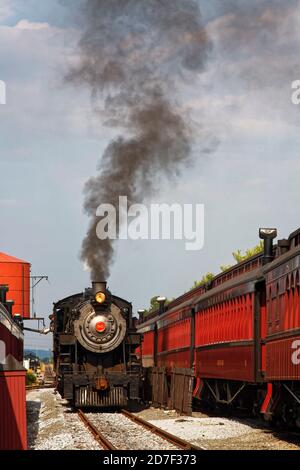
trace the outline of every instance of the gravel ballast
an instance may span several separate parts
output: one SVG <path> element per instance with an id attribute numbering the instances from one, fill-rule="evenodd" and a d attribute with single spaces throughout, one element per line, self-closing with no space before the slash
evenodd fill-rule
<path id="1" fill-rule="evenodd" d="M 271 429 L 254 419 L 241 418 L 212 417 L 204 413 L 195 412 L 192 417 L 179 416 L 175 411 L 166 411 L 155 408 L 147 408 L 136 414 L 137 415 L 172 434 L 208 450 L 300 450 L 300 434 L 276 431 Z M 30 450 L 103 450 L 76 413 L 70 407 L 66 401 L 61 399 L 60 395 L 55 393 L 53 389 L 33 390 L 27 393 L 28 443 Z M 174 446 L 118 413 L 106 413 L 96 412 L 87 414 L 89 419 L 117 449 L 124 450 L 176 450 Z"/>
<path id="2" fill-rule="evenodd" d="M 270 428 L 257 419 L 243 418 L 212 417 L 204 413 L 195 412 L 192 417 L 181 416 L 173 410 L 167 411 L 155 408 L 148 408 L 136 414 L 160 428 L 192 443 L 204 449 L 211 450 L 300 450 L 300 433 L 280 432 Z"/>
<path id="3" fill-rule="evenodd" d="M 119 450 L 176 450 L 177 448 L 167 441 L 155 435 L 140 425 L 133 422 L 125 416 L 119 413 L 90 413 L 86 414 L 88 418 L 103 435 Z"/>
<path id="4" fill-rule="evenodd" d="M 28 444 L 29 449 L 42 450 L 102 450 L 101 446 L 97 442 L 92 435 L 87 429 L 76 413 L 71 410 L 66 401 L 62 400 L 59 394 L 55 394 L 53 389 L 46 389 L 42 390 L 30 391 L 27 395 Z"/>

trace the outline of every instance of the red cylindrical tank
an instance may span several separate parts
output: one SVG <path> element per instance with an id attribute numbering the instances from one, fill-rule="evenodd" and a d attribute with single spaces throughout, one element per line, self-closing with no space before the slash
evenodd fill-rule
<path id="1" fill-rule="evenodd" d="M 13 314 L 20 314 L 24 318 L 30 318 L 30 269 L 31 265 L 29 263 L 3 253 L 0 253 L 0 284 L 5 284 L 9 286 L 9 291 L 7 295 L 7 300 L 14 300 Z"/>

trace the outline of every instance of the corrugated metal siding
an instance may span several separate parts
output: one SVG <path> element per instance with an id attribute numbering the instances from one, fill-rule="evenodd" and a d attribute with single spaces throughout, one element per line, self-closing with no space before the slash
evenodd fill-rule
<path id="1" fill-rule="evenodd" d="M 207 345 L 216 344 L 224 342 L 248 340 L 253 339 L 253 331 L 254 293 L 244 295 L 235 299 L 229 300 L 200 311 L 196 313 L 196 339 L 195 343 L 196 347 Z"/>
<path id="2" fill-rule="evenodd" d="M 267 330 L 265 351 L 266 349 L 266 380 L 270 381 L 277 380 L 299 380 L 300 374 L 300 364 L 294 364 L 292 358 L 296 350 L 292 348 L 294 342 L 300 340 L 299 332 L 300 326 L 300 272 L 299 268 L 300 262 L 299 249 L 294 254 L 288 253 L 284 258 L 284 262 L 277 262 L 273 269 L 269 270 L 266 276 L 267 280 L 267 317 L 266 324 Z"/>
<path id="3" fill-rule="evenodd" d="M 300 353 L 297 355 L 297 349 L 299 352 L 300 346 L 300 335 L 287 338 L 275 340 L 267 343 L 266 348 L 266 380 L 270 381 L 273 380 L 299 380 L 300 376 L 300 364 L 294 362 L 300 362 Z"/>
<path id="4" fill-rule="evenodd" d="M 273 268 L 268 271 L 266 275 L 267 283 L 267 331 L 268 335 L 274 334 L 297 328 L 300 328 L 300 310 L 299 306 L 300 296 L 300 257 L 298 249 L 294 254 L 290 252 L 283 256 L 283 260 L 280 264 L 279 261 L 272 263 Z"/>
<path id="5" fill-rule="evenodd" d="M 141 347 L 143 355 L 148 356 L 153 356 L 154 352 L 154 331 L 149 331 L 143 334 L 144 338 L 144 339 Z"/>
<path id="6" fill-rule="evenodd" d="M 0 374 L 0 450 L 23 450 L 27 449 L 27 436 L 26 413 L 25 379 L 26 371 L 6 372 L 1 371 Z"/>
<path id="7" fill-rule="evenodd" d="M 171 369 L 175 368 L 174 367 L 186 369 L 190 368 L 190 350 L 186 350 L 184 351 L 170 352 L 161 356 L 158 356 L 157 360 L 158 366 L 159 367 L 163 367 Z"/>
<path id="8" fill-rule="evenodd" d="M 232 380 L 254 381 L 254 345 L 246 345 L 244 346 L 236 346 L 204 350 L 196 351 L 195 355 L 196 359 L 196 376 L 202 378 L 210 378 Z"/>
<path id="9" fill-rule="evenodd" d="M 158 353 L 166 351 L 171 350 L 188 347 L 190 345 L 191 325 L 191 320 L 192 319 L 189 318 L 179 321 L 174 324 L 171 324 L 165 327 L 158 330 Z"/>
<path id="10" fill-rule="evenodd" d="M 143 333 L 143 341 L 141 346 L 136 349 L 136 354 L 138 358 L 142 358 L 142 363 L 143 367 L 153 367 L 154 365 L 154 331 L 152 330 L 146 331 L 148 332 Z"/>
<path id="11" fill-rule="evenodd" d="M 300 295 L 299 290 L 299 286 L 289 288 L 283 292 L 276 291 L 275 295 L 272 291 L 270 284 L 267 288 L 268 294 L 267 304 L 268 318 L 268 335 L 296 328 L 300 328 L 300 314 L 299 301 Z"/>

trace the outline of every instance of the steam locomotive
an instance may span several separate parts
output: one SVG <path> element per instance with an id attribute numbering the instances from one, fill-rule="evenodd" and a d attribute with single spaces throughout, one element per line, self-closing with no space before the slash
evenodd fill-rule
<path id="1" fill-rule="evenodd" d="M 73 295 L 55 303 L 51 323 L 54 345 L 54 364 L 57 380 L 57 389 L 63 398 L 71 401 L 75 407 L 129 407 L 139 402 L 140 398 L 141 370 L 141 364 L 134 351 L 141 345 L 141 335 L 137 331 L 134 325 L 131 303 L 112 294 L 107 288 L 106 282 L 92 282 L 92 288 L 87 289 L 82 293 Z"/>

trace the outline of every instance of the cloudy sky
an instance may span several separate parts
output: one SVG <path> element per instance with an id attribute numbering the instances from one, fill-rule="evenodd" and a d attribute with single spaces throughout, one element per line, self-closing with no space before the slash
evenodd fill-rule
<path id="1" fill-rule="evenodd" d="M 299 226 L 300 135 L 299 130 L 300 108 L 291 103 L 291 82 L 300 78 L 299 54 L 300 46 L 300 1 L 252 0 L 199 0 L 206 30 L 213 45 L 205 70 L 181 90 L 180 105 L 192 121 L 196 136 L 193 145 L 193 165 L 186 169 L 176 181 L 163 180 L 154 202 L 205 203 L 205 246 L 200 252 L 186 252 L 183 241 L 119 241 L 109 283 L 114 292 L 132 301 L 136 309 L 146 306 L 153 295 L 162 294 L 173 297 L 185 291 L 207 271 L 218 272 L 219 266 L 232 262 L 231 251 L 255 245 L 259 226 L 276 226 L 282 238 Z M 79 257 L 80 247 L 89 222 L 83 211 L 83 187 L 86 180 L 94 174 L 100 157 L 109 140 L 111 131 L 104 126 L 100 114 L 93 111 L 95 103 L 86 88 L 66 86 L 63 78 L 70 65 L 76 61 L 80 0 L 69 2 L 58 0 L 0 0 L 0 78 L 7 84 L 7 105 L 0 105 L 0 209 L 1 217 L 0 250 L 32 262 L 33 275 L 48 275 L 50 283 L 41 284 L 37 293 L 37 312 L 48 317 L 53 301 L 80 290 L 89 284 L 89 273 L 85 271 Z M 27 347 L 50 346 L 51 339 L 27 334 Z M 214 142 L 213 153 L 203 153 L 203 134 Z"/>

